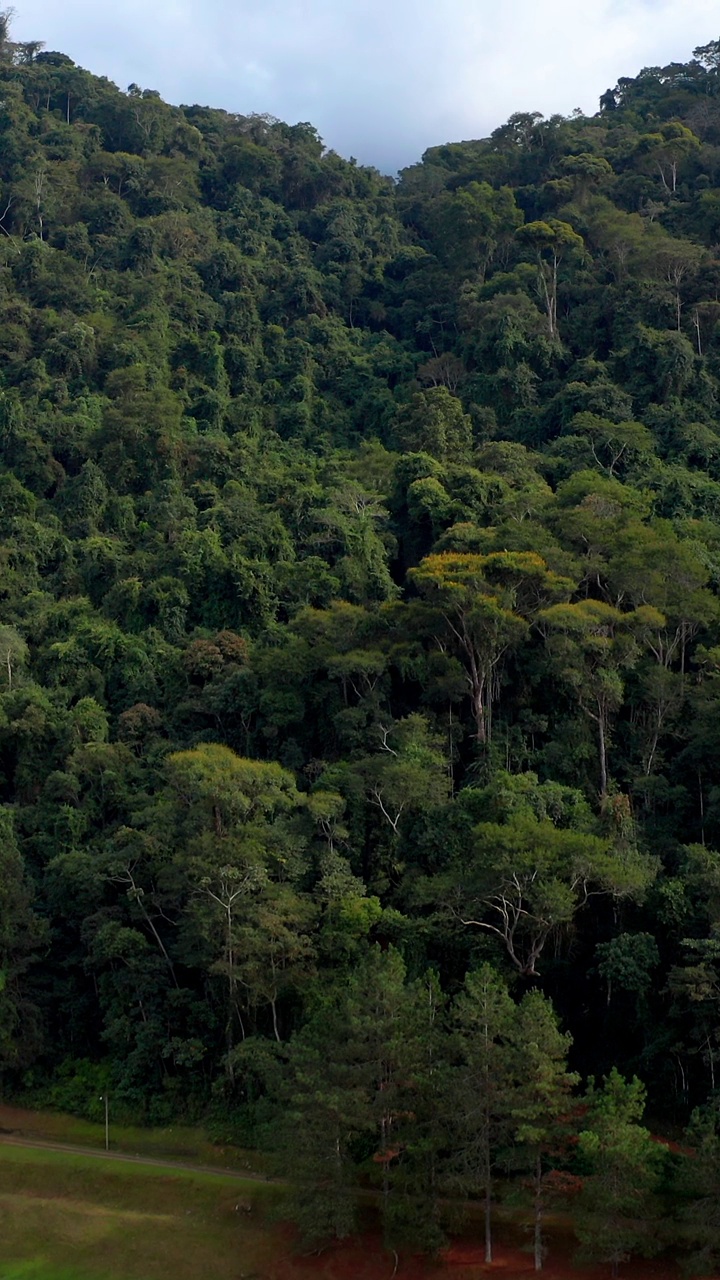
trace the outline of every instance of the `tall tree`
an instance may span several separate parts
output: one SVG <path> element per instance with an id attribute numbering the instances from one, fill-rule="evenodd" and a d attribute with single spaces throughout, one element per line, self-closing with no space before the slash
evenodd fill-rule
<path id="1" fill-rule="evenodd" d="M 514 1058 L 515 1093 L 510 1112 L 514 1127 L 513 1161 L 527 1179 L 533 1214 L 533 1254 L 535 1271 L 542 1270 L 546 1251 L 544 1232 L 544 1220 L 551 1187 L 549 1175 L 552 1160 L 562 1154 L 563 1140 L 567 1137 L 571 1105 L 571 1092 L 580 1078 L 567 1069 L 567 1057 L 571 1043 L 571 1035 L 561 1032 L 552 1003 L 538 991 L 531 991 L 524 996 L 518 1008 L 511 1035 Z"/>
<path id="2" fill-rule="evenodd" d="M 569 223 L 551 218 L 546 221 L 538 221 L 527 223 L 518 230 L 517 237 L 519 241 L 534 249 L 538 268 L 539 289 L 545 308 L 549 338 L 555 342 L 559 340 L 558 321 L 558 281 L 560 265 L 564 257 L 582 254 L 584 246 L 582 238 Z"/>
<path id="3" fill-rule="evenodd" d="M 514 1077 L 511 1050 L 512 1028 L 516 1010 L 504 980 L 487 963 L 467 975 L 463 991 L 455 1002 L 454 1019 L 458 1031 L 460 1060 L 451 1078 L 447 1120 L 449 1140 L 451 1144 L 450 1175 L 464 1196 L 482 1194 L 484 1202 L 485 1261 L 489 1264 L 493 1261 L 492 1221 L 494 1172 L 510 1136 Z"/>
<path id="4" fill-rule="evenodd" d="M 717 1268 L 720 1255 L 720 1118 L 716 1099 L 712 1098 L 707 1104 L 694 1110 L 686 1131 L 687 1148 L 683 1153 L 677 1168 L 674 1185 L 679 1202 L 678 1215 L 681 1232 L 681 1242 L 687 1251 L 687 1262 L 695 1274 L 712 1275 Z"/>
<path id="5" fill-rule="evenodd" d="M 635 1253 L 652 1254 L 663 1246 L 659 1232 L 660 1210 L 652 1195 L 659 1183 L 665 1151 L 641 1124 L 645 1103 L 645 1088 L 637 1078 L 627 1082 L 614 1067 L 600 1089 L 591 1081 L 584 1103 L 586 1108 L 578 1138 L 578 1151 L 583 1169 L 582 1190 L 576 1201 L 573 1216 L 574 1229 L 580 1242 L 582 1258 L 610 1263 L 613 1277 L 617 1277 L 619 1265 Z"/>
<path id="6" fill-rule="evenodd" d="M 0 1070 L 27 1065 L 38 1051 L 41 1032 L 38 1010 L 25 987 L 23 980 L 33 961 L 39 958 L 45 932 L 41 921 L 32 909 L 32 887 L 27 876 L 15 834 L 12 811 L 2 806 L 0 815 Z"/>
<path id="7" fill-rule="evenodd" d="M 210 970 L 224 975 L 227 991 L 225 1019 L 226 1065 L 231 1078 L 236 1032 L 246 1033 L 242 1012 L 264 998 L 271 1007 L 274 1033 L 279 1040 L 276 1002 L 283 982 L 293 967 L 306 964 L 311 948 L 305 932 L 313 911 L 292 891 L 293 861 L 298 845 L 282 819 L 300 804 L 293 777 L 279 766 L 242 758 L 221 744 L 202 744 L 192 751 L 173 753 L 168 760 L 169 790 L 159 820 L 174 820 L 177 843 L 175 854 L 176 874 L 188 887 L 195 909 L 186 916 L 183 947 L 207 956 Z"/>
<path id="8" fill-rule="evenodd" d="M 502 662 L 506 655 L 520 644 L 528 634 L 530 618 L 549 600 L 568 593 L 572 584 L 550 570 L 541 557 L 531 552 L 497 552 L 486 555 L 447 552 L 429 556 L 408 575 L 418 590 L 437 613 L 441 627 L 437 642 L 442 643 L 444 632 L 457 651 L 465 668 L 477 741 L 486 745 L 491 739 L 493 705 L 499 697 Z"/>
<path id="9" fill-rule="evenodd" d="M 601 601 L 585 600 L 576 603 L 553 605 L 539 613 L 538 621 L 561 679 L 570 686 L 583 712 L 595 724 L 597 735 L 601 797 L 607 794 L 610 781 L 608 755 L 613 718 L 622 704 L 624 689 L 623 676 L 637 661 L 638 649 L 631 627 L 632 619 L 617 609 Z M 663 619 L 658 617 L 658 625 L 662 625 Z"/>

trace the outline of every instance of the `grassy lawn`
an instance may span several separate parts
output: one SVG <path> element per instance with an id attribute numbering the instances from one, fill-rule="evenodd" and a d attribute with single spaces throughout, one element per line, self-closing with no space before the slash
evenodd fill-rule
<path id="1" fill-rule="evenodd" d="M 365 1235 L 314 1255 L 297 1256 L 291 1232 L 273 1220 L 273 1211 L 284 1191 L 280 1185 L 185 1170 L 166 1171 L 149 1166 L 68 1153 L 0 1145 L 0 1280 L 390 1280 L 394 1264 L 368 1214 Z M 483 1265 L 482 1233 L 479 1220 L 474 1231 L 469 1222 L 463 1236 L 450 1244 L 441 1261 L 422 1259 L 404 1250 L 397 1270 L 398 1280 L 488 1280 L 489 1269 Z M 503 1213 L 500 1217 L 494 1271 L 501 1270 L 505 1280 L 533 1280 L 532 1259 L 526 1248 L 526 1233 Z M 544 1276 L 546 1280 L 609 1280 L 609 1268 L 575 1269 L 571 1233 L 556 1223 Z M 679 1280 L 676 1264 L 663 1257 L 646 1262 L 636 1261 L 623 1268 L 623 1280 Z"/>
<path id="2" fill-rule="evenodd" d="M 263 1158 L 256 1152 L 212 1143 L 202 1129 L 183 1125 L 164 1128 L 146 1128 L 115 1124 L 110 1114 L 110 1149 L 129 1153 L 236 1169 L 263 1172 Z M 87 1121 L 73 1116 L 0 1105 L 0 1130 L 10 1131 L 18 1136 L 104 1149 L 105 1141 L 104 1124 Z"/>
<path id="3" fill-rule="evenodd" d="M 238 1280 L 242 1277 L 268 1276 L 288 1249 L 286 1231 L 266 1221 L 268 1211 L 281 1192 L 274 1186 L 182 1171 L 168 1175 L 150 1167 L 53 1152 L 3 1146 L 0 1150 L 0 1280 Z"/>

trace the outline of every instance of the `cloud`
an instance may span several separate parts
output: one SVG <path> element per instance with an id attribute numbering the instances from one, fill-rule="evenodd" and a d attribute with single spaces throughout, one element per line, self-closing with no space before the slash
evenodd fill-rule
<path id="1" fill-rule="evenodd" d="M 644 66 L 687 60 L 693 48 L 719 36 L 716 0 L 588 0 L 580 7 L 575 0 L 383 0 L 219 0 L 191 4 L 189 0 L 127 0 L 121 5 L 97 6 L 93 0 L 68 0 L 60 7 L 43 0 L 26 0 L 13 29 L 17 39 L 40 38 L 98 74 L 106 74 L 124 89 L 131 81 L 158 90 L 171 102 L 200 102 L 238 112 L 264 111 L 290 121 L 307 120 L 314 124 L 330 147 L 391 172 L 418 159 L 427 145 L 486 135 L 515 111 L 569 114 L 575 107 L 594 113 L 600 94 L 624 75 L 634 75 Z"/>

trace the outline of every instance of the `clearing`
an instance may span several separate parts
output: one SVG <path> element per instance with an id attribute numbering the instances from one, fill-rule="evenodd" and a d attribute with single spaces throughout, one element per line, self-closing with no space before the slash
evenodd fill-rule
<path id="1" fill-rule="evenodd" d="M 371 1230 L 362 1239 L 329 1248 L 318 1256 L 297 1256 L 292 1230 L 272 1219 L 282 1195 L 282 1187 L 252 1170 L 244 1174 L 238 1166 L 250 1162 L 244 1153 L 216 1147 L 208 1158 L 210 1143 L 196 1130 L 133 1131 L 132 1155 L 97 1152 L 105 1137 L 102 1128 L 62 1117 L 1 1107 L 0 1128 L 23 1141 L 0 1141 L 0 1280 L 338 1280 L 391 1280 L 396 1261 Z M 530 1255 L 522 1249 L 523 1236 L 505 1222 L 492 1268 L 484 1266 L 481 1240 L 467 1233 L 436 1262 L 407 1254 L 398 1259 L 397 1280 L 477 1280 L 494 1275 L 527 1280 L 534 1274 Z M 608 1280 L 609 1268 L 576 1269 L 572 1265 L 573 1241 L 558 1232 L 552 1244 L 543 1280 Z M 679 1271 L 671 1261 L 661 1259 L 620 1268 L 622 1280 L 678 1280 Z M 86 1142 L 94 1151 L 72 1150 Z M 183 1156 L 199 1163 L 178 1163 Z"/>

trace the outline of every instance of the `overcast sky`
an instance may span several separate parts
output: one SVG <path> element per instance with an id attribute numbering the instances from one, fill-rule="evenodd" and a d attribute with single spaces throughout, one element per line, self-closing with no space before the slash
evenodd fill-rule
<path id="1" fill-rule="evenodd" d="M 311 121 L 330 147 L 389 172 L 416 161 L 428 145 L 485 136 L 516 110 L 569 114 L 575 107 L 594 114 L 599 95 L 622 75 L 633 75 L 644 66 L 688 60 L 694 47 L 720 37 L 720 8 L 716 0 L 496 0 L 121 0 L 63 0 L 17 0 L 15 39 L 40 39 L 95 73 L 107 75 L 124 89 L 133 81 L 175 103 L 203 103 L 242 113 L 268 112 L 290 122 Z"/>

